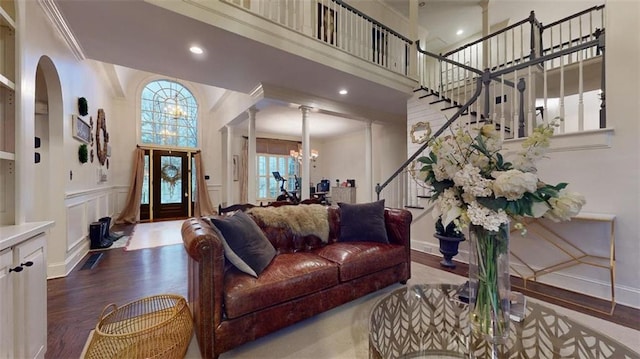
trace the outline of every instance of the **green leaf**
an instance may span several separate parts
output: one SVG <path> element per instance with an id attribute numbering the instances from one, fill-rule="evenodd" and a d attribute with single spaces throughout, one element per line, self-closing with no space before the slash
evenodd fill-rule
<path id="1" fill-rule="evenodd" d="M 478 197 L 477 199 L 478 203 L 486 207 L 495 211 L 506 208 L 507 204 L 507 202 L 506 198 L 501 197 L 497 198 L 491 197 Z"/>
<path id="2" fill-rule="evenodd" d="M 448 188 L 449 188 L 454 186 L 454 182 L 450 180 L 445 180 L 441 181 L 434 181 L 432 184 L 436 192 L 441 193 Z"/>
<path id="3" fill-rule="evenodd" d="M 422 156 L 418 158 L 417 161 L 422 163 L 429 164 L 433 163 L 430 158 L 425 156 Z"/>
<path id="4" fill-rule="evenodd" d="M 554 188 L 559 191 L 567 187 L 568 183 L 561 183 L 557 184 Z"/>

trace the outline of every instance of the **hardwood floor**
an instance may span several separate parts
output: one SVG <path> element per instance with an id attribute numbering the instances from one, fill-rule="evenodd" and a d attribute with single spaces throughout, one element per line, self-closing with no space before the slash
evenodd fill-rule
<path id="1" fill-rule="evenodd" d="M 92 269 L 81 269 L 87 257 L 65 278 L 52 279 L 48 281 L 48 349 L 45 357 L 53 359 L 76 358 L 80 356 L 90 330 L 94 328 L 104 308 L 111 303 L 122 305 L 147 296 L 164 293 L 171 293 L 187 297 L 187 257 L 182 244 L 132 251 L 117 249 L 102 252 L 103 256 Z M 600 316 L 595 313 L 587 313 L 623 325 L 640 330 L 640 311 L 632 308 L 617 306 L 613 316 Z M 413 261 L 439 269 L 440 257 L 413 251 Z M 466 266 L 460 263 L 456 269 L 450 271 L 457 274 L 466 275 Z M 554 303 L 579 311 L 584 311 L 579 308 L 567 306 L 566 303 Z M 535 293 L 526 293 L 535 297 Z"/>

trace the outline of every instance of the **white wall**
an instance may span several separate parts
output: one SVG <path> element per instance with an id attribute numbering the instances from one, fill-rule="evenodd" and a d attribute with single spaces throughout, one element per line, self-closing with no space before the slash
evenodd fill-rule
<path id="1" fill-rule="evenodd" d="M 105 109 L 108 121 L 112 112 L 112 101 L 97 63 L 90 61 L 78 61 L 46 17 L 38 2 L 18 2 L 18 37 L 22 55 L 19 64 L 19 133 L 19 137 L 26 140 L 21 145 L 20 168 L 17 173 L 17 222 L 43 218 L 35 209 L 42 206 L 48 206 L 48 214 L 43 217 L 57 221 L 48 238 L 48 276 L 65 275 L 80 259 L 86 252 L 89 243 L 84 238 L 88 231 L 88 223 L 109 213 L 112 208 L 110 190 L 111 180 L 98 185 L 96 179 L 97 162 L 84 164 L 79 163 L 77 154 L 80 143 L 72 137 L 72 114 L 78 114 L 77 101 L 79 97 L 87 97 L 89 104 L 89 111 L 95 120 L 98 107 Z M 62 103 L 50 104 L 50 112 L 48 120 L 55 131 L 49 134 L 51 155 L 42 157 L 47 161 L 49 194 L 48 200 L 36 196 L 35 186 L 40 184 L 34 179 L 37 172 L 33 164 L 34 108 L 36 81 L 36 69 L 40 60 L 44 55 L 53 63 L 54 69 L 50 75 L 61 80 L 57 88 L 49 88 L 49 98 L 58 96 Z M 67 201 L 73 196 L 73 206 Z M 48 87 L 55 87 L 56 84 L 47 83 Z"/>
<path id="2" fill-rule="evenodd" d="M 324 140 L 321 147 L 322 176 L 330 180 L 331 187 L 336 186 L 336 178 L 342 183 L 347 179 L 356 179 L 356 202 L 361 203 L 376 199 L 375 192 L 375 185 L 384 181 L 393 173 L 406 158 L 405 148 L 406 144 L 406 132 L 403 126 L 380 125 L 372 124 L 372 165 L 373 177 L 370 182 L 372 188 L 367 188 L 365 165 L 366 135 L 363 123 L 363 130 Z"/>
<path id="3" fill-rule="evenodd" d="M 579 147 L 551 152 L 548 159 L 541 160 L 538 164 L 540 178 L 549 183 L 568 182 L 571 189 L 585 195 L 587 202 L 582 211 L 615 215 L 616 284 L 615 293 L 618 303 L 638 308 L 640 304 L 640 260 L 640 236 L 640 145 L 638 141 L 640 113 L 640 73 L 639 69 L 640 59 L 640 26 L 637 21 L 640 11 L 640 3 L 634 1 L 616 0 L 607 2 L 606 47 L 606 64 L 607 86 L 606 90 L 608 127 L 613 129 L 613 134 L 603 131 L 596 132 L 602 146 L 598 148 Z M 609 274 L 607 270 L 583 265 L 540 279 L 562 287 L 604 298 L 609 299 Z M 572 222 L 548 225 L 588 254 L 608 256 L 609 240 L 607 223 Z M 526 254 L 537 269 L 560 257 L 559 250 L 551 250 L 531 231 L 524 239 L 514 238 L 513 244 L 517 250 Z M 433 229 L 431 216 L 420 213 L 413 217 L 412 236 L 414 249 L 437 252 L 437 241 L 432 238 Z M 586 145 L 589 136 L 571 136 L 553 139 L 551 144 L 570 140 L 579 145 Z M 466 244 L 462 244 L 459 259 L 465 260 Z"/>

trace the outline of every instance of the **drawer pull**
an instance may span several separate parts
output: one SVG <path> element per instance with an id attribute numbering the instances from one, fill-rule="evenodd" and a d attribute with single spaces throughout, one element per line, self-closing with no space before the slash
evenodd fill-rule
<path id="1" fill-rule="evenodd" d="M 10 272 L 21 272 L 24 268 L 22 266 L 18 266 L 14 268 L 10 268 L 9 271 Z"/>

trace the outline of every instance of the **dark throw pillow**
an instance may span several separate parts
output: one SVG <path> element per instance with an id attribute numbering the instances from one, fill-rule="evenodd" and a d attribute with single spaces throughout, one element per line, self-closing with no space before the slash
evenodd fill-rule
<path id="1" fill-rule="evenodd" d="M 370 203 L 358 204 L 338 203 L 341 211 L 340 216 L 340 242 L 367 241 L 385 243 L 389 243 L 386 231 L 384 213 L 384 199 L 379 201 Z"/>
<path id="2" fill-rule="evenodd" d="M 255 277 L 257 277 L 263 271 L 276 255 L 276 250 L 252 218 L 243 212 L 239 211 L 230 216 L 224 217 L 212 217 L 211 220 L 215 227 L 220 232 L 227 259 L 240 270 Z"/>

